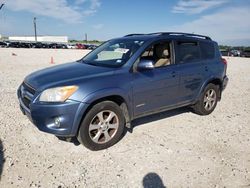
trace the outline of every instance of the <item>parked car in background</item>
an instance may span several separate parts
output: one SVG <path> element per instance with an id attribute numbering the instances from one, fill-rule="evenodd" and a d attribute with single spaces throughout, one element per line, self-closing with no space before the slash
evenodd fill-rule
<path id="1" fill-rule="evenodd" d="M 88 49 L 93 50 L 97 48 L 97 45 L 91 44 L 88 46 Z"/>
<path id="2" fill-rule="evenodd" d="M 97 46 L 93 44 L 82 44 L 84 45 L 86 49 L 92 50 L 96 48 Z"/>
<path id="3" fill-rule="evenodd" d="M 57 48 L 57 44 L 55 43 L 51 43 L 47 46 L 50 48 L 52 48 L 56 49 Z"/>
<path id="4" fill-rule="evenodd" d="M 250 50 L 244 50 L 243 52 L 242 50 L 241 57 L 250 57 Z"/>
<path id="5" fill-rule="evenodd" d="M 35 42 L 37 43 L 33 43 L 32 47 L 35 48 L 44 48 L 45 45 L 44 44 L 40 42 Z"/>
<path id="6" fill-rule="evenodd" d="M 76 137 L 83 145 L 92 150 L 98 150 L 107 148 L 117 143 L 122 136 L 125 127 L 131 128 L 131 120 L 151 114 L 185 106 L 191 106 L 196 114 L 207 115 L 213 112 L 218 102 L 222 97 L 222 92 L 226 88 L 228 80 L 226 73 L 228 63 L 221 56 L 217 43 L 209 37 L 200 35 L 184 33 L 153 33 L 151 34 L 132 34 L 119 38 L 109 40 L 78 61 L 41 70 L 28 75 L 18 89 L 17 93 L 21 111 L 42 131 L 69 139 Z"/>
<path id="7" fill-rule="evenodd" d="M 5 48 L 9 45 L 5 42 L 0 41 L 0 47 Z"/>
<path id="8" fill-rule="evenodd" d="M 241 53 L 239 50 L 231 50 L 230 53 L 230 55 L 236 57 L 240 57 Z"/>
<path id="9" fill-rule="evenodd" d="M 49 44 L 47 43 L 42 43 L 42 48 L 49 48 Z"/>
<path id="10" fill-rule="evenodd" d="M 87 49 L 86 46 L 80 43 L 77 43 L 76 45 L 76 49 Z"/>
<path id="11" fill-rule="evenodd" d="M 67 45 L 65 44 L 59 44 L 58 43 L 57 48 L 64 49 L 68 49 Z"/>
<path id="12" fill-rule="evenodd" d="M 93 44 L 83 44 L 79 43 L 75 44 L 71 44 L 55 43 L 36 42 L 22 42 L 14 41 L 10 42 L 2 41 L 1 40 L 0 47 L 4 47 L 21 48 L 44 48 L 61 49 L 88 49 L 92 50 L 96 48 L 97 46 Z"/>
<path id="13" fill-rule="evenodd" d="M 59 43 L 51 43 L 50 45 L 49 43 L 49 48 L 60 49 L 67 49 L 68 48 L 67 45 Z"/>
<path id="14" fill-rule="evenodd" d="M 33 46 L 29 43 L 21 42 L 19 44 L 19 48 L 31 48 Z"/>
<path id="15" fill-rule="evenodd" d="M 67 48 L 70 49 L 75 49 L 76 47 L 76 45 L 74 44 L 67 44 Z"/>
<path id="16" fill-rule="evenodd" d="M 20 43 L 18 42 L 10 42 L 10 45 L 9 43 L 8 47 L 13 48 L 20 48 Z"/>
<path id="17" fill-rule="evenodd" d="M 10 42 L 11 41 L 6 40 L 2 42 L 5 42 L 7 44 L 7 48 L 9 46 Z"/>
<path id="18" fill-rule="evenodd" d="M 230 51 L 226 50 L 220 50 L 221 55 L 224 56 L 230 56 L 231 55 Z"/>

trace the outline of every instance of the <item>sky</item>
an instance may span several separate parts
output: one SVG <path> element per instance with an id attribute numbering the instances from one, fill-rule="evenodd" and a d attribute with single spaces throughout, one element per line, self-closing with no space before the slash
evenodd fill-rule
<path id="1" fill-rule="evenodd" d="M 84 40 L 86 32 L 89 40 L 106 40 L 122 36 L 131 33 L 171 32 L 187 32 L 207 35 L 220 44 L 227 45 L 239 45 L 250 46 L 250 0 L 60 0 L 0 0 L 0 2 L 5 4 L 0 11 L 0 34 L 3 36 L 23 36 L 34 35 L 33 18 L 37 17 L 37 31 L 38 35 L 60 35 L 67 36 L 72 39 Z"/>

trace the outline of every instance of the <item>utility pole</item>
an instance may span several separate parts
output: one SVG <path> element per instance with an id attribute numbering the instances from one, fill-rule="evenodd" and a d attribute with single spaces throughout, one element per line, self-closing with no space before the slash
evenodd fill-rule
<path id="1" fill-rule="evenodd" d="M 4 3 L 2 3 L 0 7 L 0 11 L 4 5 Z"/>
<path id="2" fill-rule="evenodd" d="M 37 41 L 37 37 L 36 24 L 36 18 L 35 16 L 33 22 L 34 22 L 34 26 L 35 38 L 36 43 Z"/>
<path id="3" fill-rule="evenodd" d="M 87 44 L 87 33 L 85 33 L 85 41 Z"/>
<path id="4" fill-rule="evenodd" d="M 0 12 L 2 8 L 3 8 L 4 4 L 3 2 L 0 6 Z M 0 40 L 2 38 L 1 34 L 0 36 Z"/>

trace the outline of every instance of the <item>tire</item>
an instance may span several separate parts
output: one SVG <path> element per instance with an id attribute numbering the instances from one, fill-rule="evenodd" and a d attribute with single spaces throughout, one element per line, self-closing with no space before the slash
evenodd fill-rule
<path id="1" fill-rule="evenodd" d="M 79 142 L 89 149 L 94 151 L 99 150 L 105 149 L 112 146 L 119 141 L 121 137 L 124 130 L 125 120 L 123 113 L 120 107 L 116 103 L 109 101 L 105 101 L 99 103 L 95 105 L 88 111 L 81 124 L 78 134 L 77 138 Z"/>
<path id="2" fill-rule="evenodd" d="M 207 115 L 213 112 L 217 104 L 219 95 L 219 87 L 216 85 L 212 84 L 208 84 L 205 88 L 200 97 L 199 98 L 198 102 L 193 106 L 194 112 L 200 115 Z"/>

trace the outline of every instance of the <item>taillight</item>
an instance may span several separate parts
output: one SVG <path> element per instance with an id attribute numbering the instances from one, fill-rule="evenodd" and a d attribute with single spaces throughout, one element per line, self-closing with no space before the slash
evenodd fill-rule
<path id="1" fill-rule="evenodd" d="M 227 64 L 227 60 L 225 58 L 221 58 L 221 62 L 225 64 L 226 66 Z"/>

